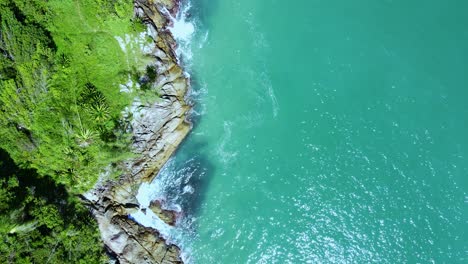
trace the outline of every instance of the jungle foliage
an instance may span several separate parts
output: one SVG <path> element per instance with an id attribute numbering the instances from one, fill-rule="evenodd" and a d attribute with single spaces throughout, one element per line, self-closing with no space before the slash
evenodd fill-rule
<path id="1" fill-rule="evenodd" d="M 138 37 L 143 30 L 141 22 L 133 18 L 133 1 L 125 0 L 0 0 L 0 241 L 0 263 L 104 263 L 103 246 L 94 220 L 78 200 L 77 195 L 89 189 L 103 171 L 118 173 L 118 162 L 129 156 L 128 146 L 130 141 L 127 117 L 122 114 L 135 95 L 133 89 L 122 89 L 122 84 L 134 83 L 140 72 L 145 71 L 142 55 L 130 47 L 132 38 Z"/>
<path id="2" fill-rule="evenodd" d="M 64 185 L 71 193 L 79 193 L 89 189 L 106 166 L 127 157 L 129 141 L 127 122 L 122 116 L 122 112 L 132 98 L 132 93 L 121 93 L 120 85 L 127 83 L 130 76 L 139 70 L 140 54 L 130 49 L 123 50 L 117 39 L 135 35 L 143 30 L 141 23 L 133 18 L 133 2 L 126 0 L 0 0 L 0 54 L 0 147 L 6 150 L 18 164 L 24 168 L 35 168 L 39 174 L 52 177 L 56 182 Z"/>
<path id="3" fill-rule="evenodd" d="M 72 197 L 68 196 L 65 186 L 56 183 L 49 177 L 40 177 L 34 169 L 19 169 L 4 150 L 0 149 L 0 263 L 105 263 L 106 259 L 100 239 L 96 224 L 86 209 Z"/>

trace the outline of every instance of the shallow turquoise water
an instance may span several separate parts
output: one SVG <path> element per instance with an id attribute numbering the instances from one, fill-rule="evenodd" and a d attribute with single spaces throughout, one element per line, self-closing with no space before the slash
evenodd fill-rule
<path id="1" fill-rule="evenodd" d="M 191 12 L 198 29 L 193 44 L 190 70 L 193 80 L 196 105 L 195 129 L 159 178 L 167 183 L 166 198 L 180 204 L 185 214 L 179 224 L 186 257 L 194 263 L 468 263 L 467 211 L 468 167 L 468 21 L 466 1 L 339 0 L 193 0 Z"/>

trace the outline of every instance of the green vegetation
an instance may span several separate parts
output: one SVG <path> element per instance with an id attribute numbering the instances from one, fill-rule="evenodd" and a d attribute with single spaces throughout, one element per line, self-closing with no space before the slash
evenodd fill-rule
<path id="1" fill-rule="evenodd" d="M 103 247 L 95 224 L 89 213 L 77 200 L 77 195 L 91 188 L 102 171 L 118 174 L 119 161 L 130 156 L 128 148 L 130 140 L 128 121 L 121 114 L 136 94 L 136 87 L 123 88 L 122 84 L 134 86 L 141 72 L 147 71 L 148 78 L 154 80 L 156 73 L 155 68 L 145 68 L 144 58 L 135 46 L 149 40 L 141 40 L 142 23 L 133 17 L 133 2 L 128 0 L 0 0 L 0 236 L 0 263 L 100 263 L 104 261 Z"/>
<path id="2" fill-rule="evenodd" d="M 0 263 L 104 263 L 106 260 L 95 222 L 83 206 L 67 195 L 67 191 L 63 185 L 58 185 L 48 177 L 41 177 L 33 170 L 26 170 L 18 168 L 9 157 L 7 153 L 0 149 L 0 188 Z"/>
<path id="3" fill-rule="evenodd" d="M 114 164 L 126 156 L 129 136 L 125 134 L 127 123 L 122 117 L 122 111 L 132 98 L 132 93 L 120 93 L 120 85 L 128 82 L 129 77 L 142 70 L 138 63 L 142 64 L 142 56 L 135 49 L 127 48 L 143 28 L 140 22 L 133 19 L 133 2 L 126 0 L 35 0 L 31 1 L 13 0 L 0 0 L 1 25 L 0 58 L 0 147 L 8 151 L 14 160 L 23 167 L 36 169 L 40 175 L 48 175 L 59 183 L 64 184 L 71 193 L 79 193 L 89 189 L 96 180 L 99 172 L 109 164 Z"/>

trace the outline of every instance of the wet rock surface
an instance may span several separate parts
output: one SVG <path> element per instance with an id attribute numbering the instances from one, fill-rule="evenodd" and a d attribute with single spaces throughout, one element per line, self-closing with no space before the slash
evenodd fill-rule
<path id="1" fill-rule="evenodd" d="M 176 44 L 173 38 L 166 28 L 169 22 L 166 12 L 175 13 L 178 8 L 177 0 L 135 0 L 135 12 L 151 30 L 155 45 L 152 54 L 157 72 L 157 78 L 151 86 L 159 92 L 160 99 L 153 103 L 142 103 L 137 100 L 132 105 L 133 112 L 132 129 L 134 158 L 124 163 L 125 171 L 117 180 L 99 184 L 82 196 L 84 203 L 88 205 L 98 223 L 102 238 L 109 253 L 117 263 L 181 263 L 179 248 L 174 245 L 168 245 L 157 230 L 143 226 L 131 219 L 130 215 L 141 209 L 136 197 L 140 183 L 151 181 L 174 152 L 191 128 L 191 124 L 185 120 L 190 107 L 184 99 L 189 87 L 189 83 L 177 61 L 174 50 Z M 175 213 L 163 210 L 159 202 L 152 202 L 150 208 L 146 209 L 152 211 L 168 224 L 175 224 Z"/>
<path id="2" fill-rule="evenodd" d="M 174 225 L 176 221 L 177 213 L 178 212 L 166 210 L 162 209 L 162 205 L 160 201 L 152 201 L 150 204 L 149 209 L 153 211 L 154 215 L 155 214 L 162 220 L 166 223 L 170 225 Z"/>

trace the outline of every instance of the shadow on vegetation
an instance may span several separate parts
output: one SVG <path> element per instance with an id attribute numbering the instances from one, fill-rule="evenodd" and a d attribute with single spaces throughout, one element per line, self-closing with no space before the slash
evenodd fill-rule
<path id="1" fill-rule="evenodd" d="M 38 175 L 36 171 L 32 169 L 23 169 L 18 167 L 14 162 L 6 151 L 0 148 L 0 165 L 1 173 L 0 178 L 7 179 L 13 176 L 17 177 L 19 181 L 19 186 L 22 192 L 26 192 L 28 188 L 33 188 L 36 196 L 42 197 L 46 199 L 51 202 L 58 202 L 68 199 L 68 193 L 63 185 L 58 185 L 49 177 L 42 177 Z M 19 196 L 16 197 L 17 201 L 25 197 L 19 193 Z"/>
<path id="2" fill-rule="evenodd" d="M 17 166 L 6 151 L 0 148 L 0 237 L 0 263 L 104 263 L 105 258 L 104 249 L 97 231 L 97 226 L 87 209 L 82 206 L 74 196 L 69 196 L 67 190 L 63 185 L 57 184 L 48 176 L 41 177 L 34 169 L 23 169 Z"/>
<path id="3" fill-rule="evenodd" d="M 34 169 L 23 169 L 17 166 L 6 151 L 0 148 L 0 180 L 4 180 L 8 181 L 11 178 L 16 176 L 18 180 L 18 187 L 13 189 L 14 197 L 9 203 L 9 208 L 12 209 L 18 208 L 23 205 L 26 205 L 25 211 L 28 211 L 28 206 L 34 206 L 33 203 L 28 203 L 27 199 L 32 196 L 45 199 L 46 203 L 55 205 L 59 211 L 66 225 L 77 219 L 88 219 L 90 215 L 87 211 L 81 210 L 78 212 L 76 207 L 78 202 L 72 197 L 70 197 L 64 185 L 58 184 L 49 177 L 47 176 L 40 176 Z"/>

